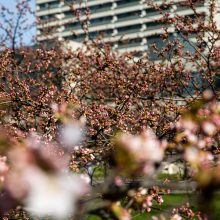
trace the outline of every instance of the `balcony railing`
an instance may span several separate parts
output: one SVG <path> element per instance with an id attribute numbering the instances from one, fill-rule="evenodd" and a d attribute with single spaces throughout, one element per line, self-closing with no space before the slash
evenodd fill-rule
<path id="1" fill-rule="evenodd" d="M 140 28 L 134 28 L 136 29 L 131 29 L 120 31 L 119 30 L 117 35 L 121 35 L 135 33 L 140 32 Z"/>
<path id="2" fill-rule="evenodd" d="M 118 3 L 117 8 L 124 8 L 134 6 L 139 5 L 139 1 L 135 1 L 137 2 L 132 2 L 121 4 L 119 5 Z"/>
<path id="3" fill-rule="evenodd" d="M 133 42 L 129 43 L 129 42 L 125 44 L 118 45 L 118 49 L 122 49 L 126 48 L 135 47 L 141 46 L 141 42 L 137 42 L 131 43 Z"/>
<path id="4" fill-rule="evenodd" d="M 105 7 L 96 9 L 90 9 L 92 15 L 93 12 L 94 13 L 100 13 L 106 11 L 111 10 L 111 6 L 107 6 L 109 7 Z"/>
<path id="5" fill-rule="evenodd" d="M 146 23 L 146 27 L 147 25 L 146 30 L 154 30 L 161 29 L 167 27 L 167 25 L 162 23 L 152 23 L 154 24 L 150 23 Z"/>
<path id="6" fill-rule="evenodd" d="M 56 4 L 51 4 L 45 3 L 45 4 L 41 6 L 39 4 L 40 8 L 39 11 L 43 11 L 52 9 L 59 8 L 60 5 L 59 2 L 54 3 Z"/>
<path id="7" fill-rule="evenodd" d="M 89 27 L 99 26 L 109 24 L 111 24 L 111 20 L 108 20 L 104 21 L 100 21 L 92 23 L 92 21 L 89 25 Z"/>
<path id="8" fill-rule="evenodd" d="M 121 22 L 131 20 L 138 19 L 141 17 L 138 15 L 129 15 L 131 16 L 121 17 L 123 18 L 118 18 L 116 22 Z"/>

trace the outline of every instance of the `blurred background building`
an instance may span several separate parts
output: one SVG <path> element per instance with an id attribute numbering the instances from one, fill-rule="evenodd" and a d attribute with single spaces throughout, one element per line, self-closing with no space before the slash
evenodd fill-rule
<path id="1" fill-rule="evenodd" d="M 37 6 L 37 16 L 40 22 L 37 28 L 38 41 L 46 41 L 56 38 L 60 40 L 67 40 L 79 42 L 83 41 L 85 39 L 95 39 L 98 35 L 102 34 L 105 41 L 111 43 L 113 47 L 121 52 L 128 51 L 148 51 L 150 58 L 154 60 L 158 58 L 151 48 L 151 44 L 155 44 L 160 48 L 165 44 L 159 35 L 164 32 L 165 24 L 160 20 L 165 13 L 191 17 L 193 21 L 194 12 L 183 4 L 181 0 L 172 0 L 173 4 L 164 4 L 165 1 L 155 0 L 153 2 L 158 4 L 159 8 L 157 9 L 149 5 L 147 0 L 89 0 L 85 1 L 81 0 L 36 0 Z M 205 16 L 208 12 L 208 0 L 201 0 L 196 2 L 196 12 Z M 169 39 L 178 37 L 174 26 L 170 25 L 167 30 L 170 34 Z M 50 34 L 45 35 L 46 31 Z"/>

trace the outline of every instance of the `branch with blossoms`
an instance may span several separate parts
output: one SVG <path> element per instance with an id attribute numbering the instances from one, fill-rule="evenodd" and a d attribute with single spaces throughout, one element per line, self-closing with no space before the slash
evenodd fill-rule
<path id="1" fill-rule="evenodd" d="M 84 48 L 73 51 L 63 47 L 62 42 L 56 42 L 49 48 L 42 44 L 35 48 L 8 48 L 6 42 L 0 54 L 0 123 L 1 127 L 0 138 L 0 188 L 1 192 L 0 203 L 0 216 L 10 219 L 18 218 L 23 219 L 33 216 L 37 218 L 51 217 L 56 219 L 69 218 L 81 219 L 93 214 L 103 219 L 111 219 L 128 220 L 133 218 L 136 212 L 147 214 L 157 210 L 162 216 L 153 219 L 212 219 L 216 212 L 212 203 L 219 188 L 219 102 L 218 88 L 215 82 L 219 67 L 219 49 L 216 43 L 219 38 L 214 22 L 204 23 L 201 15 L 194 10 L 199 1 L 188 1 L 180 3 L 193 9 L 196 18 L 194 26 L 191 17 L 171 16 L 167 13 L 161 20 L 174 27 L 180 38 L 169 39 L 170 33 L 166 27 L 161 37 L 165 43 L 162 48 L 152 45 L 153 51 L 162 58 L 162 62 L 154 63 L 145 56 L 137 61 L 131 53 L 120 54 L 112 50 L 110 45 L 103 43 L 101 39 L 85 42 Z M 167 210 L 165 206 L 173 193 L 198 196 L 202 202 L 196 208 L 188 202 L 173 204 Z M 176 176 L 165 173 L 165 165 L 173 172 L 179 169 L 181 174 Z M 189 52 L 182 41 L 188 42 L 194 50 Z M 211 35 L 204 44 L 204 33 L 208 30 Z M 193 33 L 197 34 L 195 43 L 190 42 L 190 38 Z M 163 11 L 159 4 L 156 9 Z"/>
<path id="2" fill-rule="evenodd" d="M 54 117 L 64 123 L 60 128 L 59 142 L 47 140 L 41 137 L 32 129 L 28 133 L 24 133 L 12 127 L 8 127 L 4 134 L 2 129 L 1 146 L 1 151 L 4 156 L 1 161 L 2 199 L 8 202 L 7 207 L 1 207 L 2 214 L 18 205 L 22 205 L 27 212 L 41 217 L 49 215 L 59 218 L 75 214 L 77 216 L 85 215 L 86 213 L 95 214 L 104 218 L 131 219 L 130 208 L 150 212 L 154 207 L 155 202 L 160 205 L 164 202 L 163 196 L 173 190 L 185 190 L 191 187 L 192 193 L 198 189 L 203 192 L 211 188 L 213 192 L 218 188 L 217 167 L 212 164 L 216 163 L 210 153 L 210 141 L 206 142 L 208 137 L 215 137 L 219 128 L 219 124 L 217 120 L 219 116 L 218 105 L 210 92 L 205 92 L 203 100 L 184 113 L 177 125 L 176 146 L 180 145 L 177 149 L 184 157 L 193 171 L 191 174 L 193 179 L 187 183 L 158 182 L 154 180 L 155 173 L 159 172 L 159 167 L 168 149 L 173 147 L 173 143 L 168 143 L 164 141 L 159 141 L 151 129 L 147 128 L 139 135 L 132 135 L 128 133 L 119 133 L 111 140 L 115 150 L 112 153 L 112 172 L 105 181 L 100 183 L 89 191 L 90 177 L 78 170 L 78 174 L 73 174 L 69 169 L 70 156 L 76 155 L 81 149 L 80 139 L 84 129 L 84 119 L 73 120 L 74 111 L 67 105 L 53 105 Z M 186 206 L 173 211 L 173 216 L 194 216 L 201 215 Z M 195 111 L 199 111 L 198 118 L 191 118 L 191 112 L 195 113 Z M 101 205 L 97 206 L 93 202 L 98 199 L 102 201 Z M 77 159 L 82 161 L 92 155 L 88 155 Z M 193 120 L 202 120 L 196 124 Z M 198 137 L 198 141 L 194 136 L 194 131 Z"/>

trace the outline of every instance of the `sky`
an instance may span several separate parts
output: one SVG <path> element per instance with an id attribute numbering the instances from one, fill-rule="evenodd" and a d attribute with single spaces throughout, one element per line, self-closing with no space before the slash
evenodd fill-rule
<path id="1" fill-rule="evenodd" d="M 32 38 L 36 35 L 36 28 L 34 27 L 30 29 L 29 28 L 26 32 L 25 30 L 24 37 L 24 43 L 27 45 L 32 44 L 30 43 Z M 11 10 L 16 11 L 16 6 L 15 8 L 17 0 L 0 0 L 0 4 Z M 30 24 L 34 22 L 35 21 L 35 17 L 32 15 L 28 15 L 28 23 L 30 23 Z M 33 11 L 35 11 L 35 0 L 30 0 L 30 5 Z M 0 33 L 1 35 L 1 30 Z M 0 19 L 1 21 L 1 17 Z"/>
<path id="2" fill-rule="evenodd" d="M 13 8 L 15 7 L 16 1 L 17 0 L 0 0 L 0 3 L 8 7 Z M 35 0 L 31 0 L 30 2 L 33 8 L 34 6 L 35 8 Z"/>

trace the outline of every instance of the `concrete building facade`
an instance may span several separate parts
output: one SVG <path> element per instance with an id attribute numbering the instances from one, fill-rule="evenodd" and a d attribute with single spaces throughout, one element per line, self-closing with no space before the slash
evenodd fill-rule
<path id="1" fill-rule="evenodd" d="M 175 14 L 183 16 L 193 16 L 193 11 L 182 4 L 183 0 L 173 0 L 170 6 L 165 5 L 164 1 L 158 0 L 153 1 L 159 5 L 160 10 L 158 10 L 146 3 L 146 0 L 66 0 L 36 0 L 37 8 L 36 14 L 40 21 L 38 28 L 38 41 L 42 41 L 55 38 L 62 40 L 71 40 L 80 42 L 89 37 L 94 39 L 98 34 L 103 33 L 104 41 L 109 42 L 113 45 L 113 48 L 117 49 L 121 52 L 128 51 L 150 51 L 150 45 L 156 43 L 159 47 L 164 44 L 159 35 L 164 32 L 164 23 L 160 21 L 160 19 L 164 13 Z M 80 19 L 82 22 L 87 19 L 86 13 L 89 11 L 88 32 L 85 33 L 79 21 L 73 13 L 73 7 L 75 11 L 82 12 Z M 201 0 L 196 6 L 197 13 L 207 15 L 209 0 Z M 168 29 L 171 38 L 176 36 L 175 29 L 171 24 Z M 47 29 L 52 30 L 46 38 L 42 32 Z M 152 52 L 150 55 L 152 59 L 157 59 Z"/>

